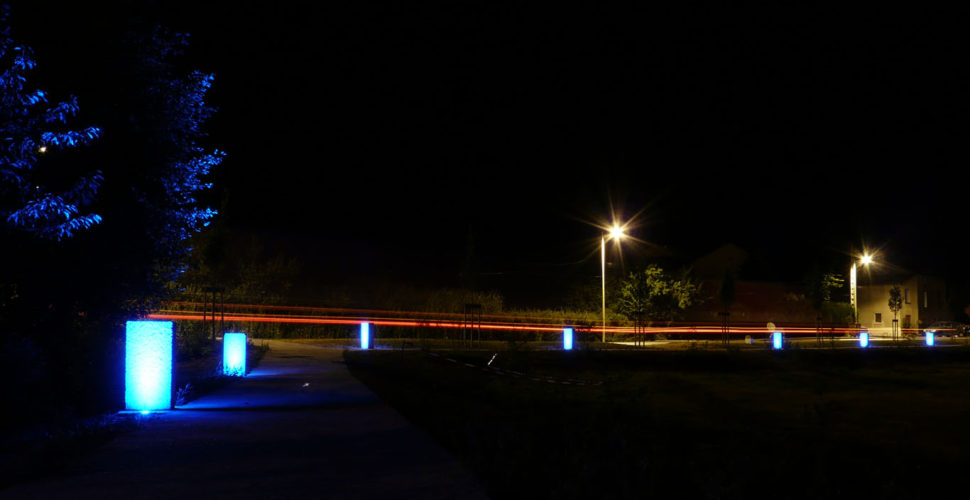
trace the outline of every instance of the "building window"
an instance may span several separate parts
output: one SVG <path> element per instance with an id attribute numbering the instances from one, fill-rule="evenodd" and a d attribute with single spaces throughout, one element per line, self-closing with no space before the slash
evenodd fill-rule
<path id="1" fill-rule="evenodd" d="M 882 322 L 882 314 L 880 313 L 875 313 L 874 323 L 881 324 Z"/>
<path id="2" fill-rule="evenodd" d="M 904 303 L 908 304 L 910 303 L 909 290 L 910 289 L 906 288 L 904 290 Z"/>
<path id="3" fill-rule="evenodd" d="M 905 315 L 903 321 L 902 328 L 907 329 L 911 328 L 912 323 L 912 319 L 910 314 L 906 314 L 908 315 Z"/>
<path id="4" fill-rule="evenodd" d="M 928 292 L 926 291 L 924 291 L 924 303 L 923 307 L 926 308 L 928 308 Z"/>

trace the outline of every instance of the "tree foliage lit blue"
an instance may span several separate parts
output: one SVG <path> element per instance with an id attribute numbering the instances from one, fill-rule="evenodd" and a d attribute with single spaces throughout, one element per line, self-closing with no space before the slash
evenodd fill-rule
<path id="1" fill-rule="evenodd" d="M 119 388 L 110 372 L 118 364 L 126 319 L 150 310 L 174 290 L 171 283 L 187 260 L 188 239 L 206 225 L 216 212 L 207 208 L 210 185 L 206 176 L 223 158 L 222 152 L 203 149 L 204 125 L 213 112 L 204 100 L 213 82 L 212 75 L 187 69 L 177 57 L 187 45 L 188 37 L 151 28 L 151 19 L 129 19 L 125 13 L 103 13 L 111 18 L 96 35 L 85 24 L 58 26 L 37 17 L 34 33 L 14 20 L 13 35 L 23 26 L 25 35 L 40 40 L 58 30 L 54 40 L 77 41 L 77 45 L 46 44 L 53 52 L 40 52 L 44 61 L 57 61 L 38 76 L 30 50 L 10 40 L 6 9 L 0 22 L 0 321 L 0 369 L 17 381 L 15 397 L 3 397 L 30 419 L 39 412 L 69 413 L 68 408 L 103 411 L 118 403 Z M 85 119 L 104 127 L 78 130 L 76 100 L 48 105 L 48 94 L 34 90 L 26 75 L 49 82 L 64 82 L 83 98 Z M 6 339 L 22 335 L 27 349 L 8 349 Z M 4 416 L 0 415 L 0 427 L 8 429 Z M 68 245 L 53 243 L 69 237 Z M 96 224 L 96 230 L 77 231 Z M 95 147 L 77 147 L 92 142 Z"/>
<path id="2" fill-rule="evenodd" d="M 163 28 L 157 28 L 152 35 L 141 43 L 139 72 L 144 84 L 144 101 L 149 109 L 142 110 L 150 122 L 132 124 L 150 130 L 151 149 L 159 155 L 158 162 L 149 172 L 148 182 L 156 185 L 156 189 L 145 189 L 141 201 L 147 205 L 158 223 L 150 228 L 159 256 L 160 269 L 156 269 L 165 279 L 171 279 L 182 270 L 189 250 L 185 243 L 187 239 L 207 225 L 217 212 L 212 208 L 201 206 L 197 198 L 201 192 L 211 188 L 211 183 L 203 181 L 212 168 L 221 163 L 225 153 L 218 150 L 207 151 L 198 143 L 206 135 L 202 126 L 215 110 L 206 104 L 205 97 L 213 82 L 213 75 L 194 70 L 185 75 L 178 75 L 171 59 L 181 54 L 188 43 L 188 34 L 171 33 Z"/>
<path id="3" fill-rule="evenodd" d="M 88 144 L 102 133 L 98 127 L 89 127 L 82 130 L 63 130 L 67 120 L 78 112 L 79 108 L 75 96 L 50 106 L 46 91 L 28 88 L 26 75 L 37 65 L 31 49 L 11 40 L 8 21 L 9 7 L 3 5 L 0 9 L 0 98 L 0 209 L 0 215 L 8 226 L 27 231 L 43 238 L 59 240 L 72 236 L 76 231 L 88 228 L 100 222 L 102 217 L 94 213 L 85 213 L 81 210 L 92 202 L 103 179 L 100 171 L 83 176 L 65 186 L 49 185 L 43 181 L 45 177 L 39 157 L 46 152 Z"/>

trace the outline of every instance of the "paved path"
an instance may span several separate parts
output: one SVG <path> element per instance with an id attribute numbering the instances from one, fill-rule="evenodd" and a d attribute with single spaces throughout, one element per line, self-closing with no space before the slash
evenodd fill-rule
<path id="1" fill-rule="evenodd" d="M 39 483 L 20 485 L 0 493 L 1 498 L 180 498 L 486 498 L 483 487 L 451 456 L 349 374 L 338 349 L 275 341 L 270 342 L 271 349 L 251 375 L 174 411 L 149 416 L 149 422 L 137 431 L 119 437 L 72 468 L 68 474 Z"/>

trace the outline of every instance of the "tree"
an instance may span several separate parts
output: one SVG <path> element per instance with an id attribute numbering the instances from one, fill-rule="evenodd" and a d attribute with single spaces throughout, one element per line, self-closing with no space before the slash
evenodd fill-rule
<path id="1" fill-rule="evenodd" d="M 0 75 L 0 175 L 0 215 L 9 228 L 26 231 L 44 239 L 61 240 L 101 222 L 101 216 L 94 213 L 86 213 L 81 210 L 93 201 L 103 179 L 100 171 L 78 177 L 64 171 L 43 167 L 52 165 L 40 161 L 40 156 L 90 143 L 100 135 L 100 128 L 93 127 L 77 130 L 65 130 L 64 124 L 79 111 L 77 99 L 73 96 L 50 107 L 47 92 L 27 87 L 27 75 L 36 65 L 32 50 L 11 40 L 8 21 L 9 6 L 1 6 L 0 11 L 0 60 L 5 68 Z"/>
<path id="2" fill-rule="evenodd" d="M 658 321 L 671 321 L 675 319 L 695 302 L 697 294 L 697 287 L 686 274 L 679 279 L 669 276 L 660 266 L 652 265 L 641 271 L 631 273 L 621 286 L 620 297 L 617 311 L 631 319 L 639 316 Z"/>
<path id="3" fill-rule="evenodd" d="M 199 232 L 216 213 L 203 198 L 210 188 L 206 174 L 222 160 L 222 152 L 203 149 L 204 125 L 214 111 L 204 100 L 213 81 L 212 74 L 185 70 L 175 58 L 187 46 L 187 37 L 158 29 L 141 29 L 135 21 L 119 24 L 142 35 L 114 32 L 76 50 L 79 70 L 53 67 L 54 78 L 67 81 L 85 97 L 85 109 L 104 130 L 64 131 L 64 122 L 77 110 L 76 100 L 44 109 L 45 94 L 28 93 L 23 75 L 33 64 L 28 52 L 4 41 L 0 72 L 12 57 L 11 69 L 3 74 L 1 109 L 4 131 L 0 153 L 0 209 L 5 221 L 0 256 L 0 334 L 14 333 L 29 338 L 43 355 L 44 390 L 31 391 L 59 405 L 111 407 L 121 401 L 115 366 L 123 357 L 124 321 L 146 311 L 172 291 L 171 281 L 184 267 L 189 251 L 188 237 Z M 49 167 L 67 163 L 54 151 L 84 144 L 97 137 L 97 146 L 81 155 L 71 155 L 70 170 L 55 171 Z M 30 205 L 38 209 L 20 219 L 7 215 Z M 67 182 L 71 175 L 87 171 L 95 172 L 83 178 L 90 183 Z M 53 196 L 37 196 L 21 188 L 36 188 Z M 58 244 L 50 240 L 72 235 L 69 244 Z M 75 231 L 97 223 L 97 231 Z M 0 41 L 7 39 L 5 27 Z"/>
<path id="4" fill-rule="evenodd" d="M 828 313 L 833 313 L 833 297 L 835 292 L 841 289 L 844 285 L 845 281 L 841 274 L 830 272 L 824 272 L 816 265 L 809 274 L 805 277 L 804 284 L 806 295 L 817 317 L 821 320 L 824 311 L 828 309 Z"/>
<path id="5" fill-rule="evenodd" d="M 896 339 L 898 330 L 898 313 L 901 309 L 903 304 L 902 292 L 898 284 L 894 284 L 892 288 L 890 289 L 888 305 L 894 315 L 893 324 L 893 338 Z"/>
<path id="6" fill-rule="evenodd" d="M 213 227 L 192 239 L 196 250 L 192 255 L 191 269 L 181 275 L 178 284 L 184 288 L 182 296 L 191 299 L 199 299 L 205 287 L 215 285 L 225 287 L 227 301 L 232 302 L 243 302 L 261 304 L 279 304 L 289 299 L 299 277 L 301 264 L 298 259 L 288 257 L 283 253 L 272 254 L 267 250 L 263 241 L 254 235 L 232 239 L 225 225 L 217 222 Z"/>
<path id="7" fill-rule="evenodd" d="M 834 291 L 841 289 L 844 285 L 844 280 L 839 274 L 830 272 L 816 274 L 812 276 L 808 284 L 808 288 L 807 292 L 813 307 L 817 311 L 821 310 L 825 303 L 831 302 Z"/>
<path id="8" fill-rule="evenodd" d="M 107 132 L 97 160 L 104 166 L 106 183 L 100 205 L 104 219 L 98 241 L 92 241 L 85 251 L 93 273 L 112 276 L 111 284 L 102 290 L 100 303 L 87 306 L 99 308 L 103 314 L 127 308 L 128 314 L 144 311 L 176 290 L 171 284 L 186 269 L 191 249 L 190 238 L 208 225 L 216 213 L 205 198 L 212 187 L 207 176 L 223 159 L 223 152 L 203 148 L 206 122 L 215 111 L 205 100 L 214 79 L 213 75 L 185 68 L 180 57 L 188 45 L 188 35 L 171 32 L 161 27 L 140 27 L 136 26 L 123 40 L 110 45 L 102 68 L 107 74 L 99 77 L 113 82 L 111 95 L 100 94 L 99 118 Z"/>
<path id="9" fill-rule="evenodd" d="M 184 242 L 207 225 L 216 212 L 213 208 L 201 206 L 197 199 L 200 193 L 211 188 L 212 184 L 203 180 L 213 168 L 221 163 L 225 153 L 218 150 L 207 151 L 198 144 L 206 135 L 202 127 L 215 110 L 204 102 L 215 76 L 195 70 L 185 75 L 177 74 L 172 58 L 180 56 L 188 45 L 188 34 L 172 33 L 158 26 L 149 37 L 136 41 L 138 63 L 135 70 L 135 84 L 141 87 L 133 93 L 137 101 L 131 125 L 145 134 L 140 138 L 149 162 L 133 184 L 138 193 L 139 200 L 147 210 L 147 226 L 155 245 L 155 273 L 164 281 L 173 281 L 182 270 L 190 248 Z"/>

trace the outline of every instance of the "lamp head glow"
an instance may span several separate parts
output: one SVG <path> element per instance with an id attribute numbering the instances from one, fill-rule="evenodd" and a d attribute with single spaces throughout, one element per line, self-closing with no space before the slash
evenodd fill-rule
<path id="1" fill-rule="evenodd" d="M 361 322 L 360 327 L 360 349 L 370 349 L 370 328 L 368 322 Z"/>
<path id="2" fill-rule="evenodd" d="M 861 348 L 865 348 L 868 347 L 869 343 L 869 333 L 866 331 L 862 331 L 859 335 L 859 344 Z"/>
<path id="3" fill-rule="evenodd" d="M 935 344 L 935 332 L 931 331 L 926 331 L 925 336 L 925 344 L 928 346 L 934 346 Z"/>
<path id="4" fill-rule="evenodd" d="M 38 148 L 38 152 L 42 154 L 46 153 L 47 149 L 45 145 L 44 147 L 43 145 Z"/>
<path id="5" fill-rule="evenodd" d="M 870 265 L 873 261 L 873 257 L 868 254 L 866 254 L 861 257 L 860 262 L 861 264 L 866 265 Z"/>
<path id="6" fill-rule="evenodd" d="M 573 350 L 573 328 L 564 328 L 563 333 L 563 350 Z"/>
<path id="7" fill-rule="evenodd" d="M 173 321 L 127 321 L 126 326 L 125 353 L 125 401 L 126 409 L 142 411 L 171 409 L 172 403 L 173 341 Z"/>
<path id="8" fill-rule="evenodd" d="M 778 350 L 782 349 L 783 342 L 783 337 L 782 332 L 775 331 L 772 335 L 772 345 L 773 349 Z"/>
<path id="9" fill-rule="evenodd" d="M 225 375 L 234 376 L 244 376 L 246 372 L 247 342 L 247 337 L 245 333 L 225 333 L 223 337 L 223 370 Z"/>
<path id="10" fill-rule="evenodd" d="M 609 235 L 610 239 L 614 239 L 618 240 L 622 239 L 625 235 L 622 227 L 615 224 L 609 229 Z"/>

